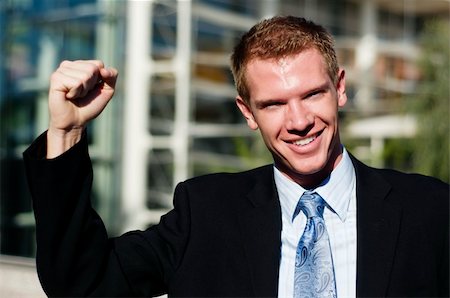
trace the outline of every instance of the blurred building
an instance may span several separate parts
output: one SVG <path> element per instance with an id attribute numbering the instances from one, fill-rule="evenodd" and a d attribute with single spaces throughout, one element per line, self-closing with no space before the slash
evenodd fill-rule
<path id="1" fill-rule="evenodd" d="M 104 112 L 89 128 L 90 150 L 95 172 L 93 202 L 113 236 L 127 229 L 144 228 L 158 221 L 160 215 L 171 207 L 173 190 L 176 183 L 192 176 L 219 171 L 236 171 L 271 162 L 258 135 L 247 128 L 234 103 L 235 92 L 228 64 L 229 55 L 238 37 L 261 18 L 277 14 L 292 14 L 312 19 L 324 25 L 335 35 L 339 59 L 347 74 L 347 91 L 350 101 L 342 115 L 346 125 L 346 139 L 356 138 L 366 140 L 354 150 L 359 157 L 375 165 L 383 164 L 378 155 L 385 138 L 414 135 L 414 118 L 397 116 L 406 96 L 413 94 L 420 76 L 416 63 L 420 50 L 417 45 L 417 39 L 426 21 L 433 18 L 449 18 L 449 0 L 405 0 L 401 1 L 369 0 L 287 0 L 280 1 L 208 0 L 115 1 L 111 0 L 7 0 L 0 3 L 0 230 L 0 254 L 33 257 L 35 252 L 33 219 L 21 154 L 34 138 L 46 129 L 48 116 L 46 101 L 49 76 L 62 59 L 101 59 L 120 70 L 120 80 L 115 98 Z"/>

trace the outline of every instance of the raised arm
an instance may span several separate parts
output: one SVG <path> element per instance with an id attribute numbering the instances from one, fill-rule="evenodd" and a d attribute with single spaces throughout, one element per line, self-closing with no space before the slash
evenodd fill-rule
<path id="1" fill-rule="evenodd" d="M 189 230 L 189 206 L 183 191 L 179 191 L 182 212 L 172 212 L 158 227 L 154 226 L 146 231 L 134 231 L 115 238 L 109 238 L 103 222 L 91 205 L 91 194 L 93 178 L 93 170 L 88 152 L 87 135 L 82 131 L 88 122 L 99 115 L 113 96 L 118 70 L 105 68 L 101 61 L 66 61 L 52 74 L 49 95 L 50 123 L 48 131 L 37 138 L 24 153 L 24 160 L 29 187 L 32 198 L 36 224 L 36 259 L 39 278 L 46 294 L 51 297 L 83 297 L 87 296 L 104 297 L 147 297 L 166 293 L 174 272 L 181 259 Z"/>
<path id="2" fill-rule="evenodd" d="M 112 68 L 105 68 L 103 62 L 98 60 L 63 61 L 55 72 L 51 75 L 49 94 L 49 100 L 50 122 L 47 134 L 47 158 L 55 158 L 69 149 L 80 140 L 83 130 L 88 122 L 98 116 L 103 110 L 113 96 L 118 73 L 116 69 Z"/>

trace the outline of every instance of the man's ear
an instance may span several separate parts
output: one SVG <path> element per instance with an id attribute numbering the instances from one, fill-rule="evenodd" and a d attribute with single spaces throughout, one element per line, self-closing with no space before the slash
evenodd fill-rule
<path id="1" fill-rule="evenodd" d="M 254 130 L 258 129 L 258 125 L 248 104 L 238 95 L 235 100 L 236 104 L 247 122 L 247 125 L 253 130 Z"/>
<path id="2" fill-rule="evenodd" d="M 347 100 L 346 90 L 345 81 L 345 70 L 341 68 L 342 69 L 339 69 L 337 86 L 336 87 L 338 99 L 338 105 L 339 107 L 343 107 L 346 104 Z"/>

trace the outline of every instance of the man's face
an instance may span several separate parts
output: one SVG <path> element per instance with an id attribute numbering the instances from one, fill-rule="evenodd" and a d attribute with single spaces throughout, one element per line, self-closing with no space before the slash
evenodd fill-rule
<path id="1" fill-rule="evenodd" d="M 266 145 L 272 154 L 277 168 L 291 179 L 305 187 L 314 186 L 326 177 L 338 163 L 342 154 L 338 129 L 338 108 L 343 106 L 346 102 L 344 70 L 340 70 L 338 84 L 334 84 L 328 74 L 325 62 L 319 51 L 315 49 L 310 49 L 301 53 L 277 60 L 272 59 L 266 60 L 256 59 L 248 63 L 246 74 L 247 83 L 250 93 L 250 101 L 247 105 L 238 95 L 236 102 L 247 121 L 248 126 L 252 129 L 259 129 Z"/>

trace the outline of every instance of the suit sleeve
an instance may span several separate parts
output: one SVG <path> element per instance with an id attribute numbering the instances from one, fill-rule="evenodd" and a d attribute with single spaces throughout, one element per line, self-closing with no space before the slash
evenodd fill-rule
<path id="1" fill-rule="evenodd" d="M 45 132 L 23 153 L 36 222 L 36 238 L 37 246 L 36 259 L 39 278 L 45 292 L 50 296 L 66 297 L 99 296 L 120 297 L 160 295 L 166 292 L 170 278 L 181 259 L 188 228 L 188 212 L 171 211 L 159 225 L 144 231 L 129 232 L 117 238 L 109 239 L 102 220 L 91 206 L 90 197 L 93 175 L 91 162 L 88 153 L 87 139 L 85 134 L 80 142 L 59 157 L 49 160 L 45 159 L 46 137 Z M 187 200 L 180 200 L 181 204 L 177 210 L 188 208 L 182 204 Z"/>

